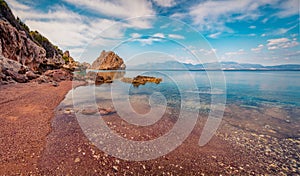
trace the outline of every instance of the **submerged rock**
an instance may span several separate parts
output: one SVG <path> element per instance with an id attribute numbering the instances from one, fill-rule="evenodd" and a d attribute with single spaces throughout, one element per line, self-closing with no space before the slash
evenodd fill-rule
<path id="1" fill-rule="evenodd" d="M 130 83 L 134 85 L 136 87 L 138 87 L 140 85 L 144 85 L 148 82 L 150 82 L 158 84 L 162 81 L 162 78 L 151 77 L 149 76 L 143 76 L 139 75 L 133 78 L 125 78 L 125 77 L 120 80 L 126 83 Z"/>
<path id="2" fill-rule="evenodd" d="M 123 59 L 116 54 L 112 51 L 105 52 L 107 51 L 103 50 L 98 58 L 92 63 L 91 68 L 91 69 L 104 70 L 123 70 L 127 67 L 126 66 L 124 63 Z"/>
<path id="3" fill-rule="evenodd" d="M 103 108 L 99 107 L 99 111 L 100 115 L 104 116 L 105 115 L 109 115 L 117 112 L 116 111 L 116 110 L 112 108 Z"/>

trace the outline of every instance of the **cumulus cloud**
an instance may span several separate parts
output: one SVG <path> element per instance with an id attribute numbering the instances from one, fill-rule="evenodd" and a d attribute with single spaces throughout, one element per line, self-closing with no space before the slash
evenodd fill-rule
<path id="1" fill-rule="evenodd" d="M 294 47 L 300 44 L 295 40 L 291 40 L 287 38 L 278 38 L 276 39 L 270 39 L 266 41 L 268 42 L 267 45 L 269 50 L 272 50 L 281 49 Z"/>

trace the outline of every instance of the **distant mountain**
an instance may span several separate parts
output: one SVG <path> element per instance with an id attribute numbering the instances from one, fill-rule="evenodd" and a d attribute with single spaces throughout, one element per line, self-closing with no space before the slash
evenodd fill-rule
<path id="1" fill-rule="evenodd" d="M 219 62 L 221 63 L 215 62 L 211 63 L 195 64 L 182 63 L 177 61 L 165 61 L 167 62 L 159 63 L 149 63 L 132 66 L 128 65 L 127 69 L 137 70 L 135 69 L 142 70 L 220 70 L 220 68 L 223 70 L 300 70 L 300 64 L 290 64 L 282 65 L 268 66 L 264 66 L 260 64 L 239 63 L 235 62 Z"/>

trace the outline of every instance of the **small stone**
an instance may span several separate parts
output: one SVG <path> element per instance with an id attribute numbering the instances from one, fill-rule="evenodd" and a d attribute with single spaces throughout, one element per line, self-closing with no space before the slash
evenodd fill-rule
<path id="1" fill-rule="evenodd" d="M 268 132 L 273 133 L 278 133 L 274 130 L 271 129 L 267 130 Z"/>
<path id="2" fill-rule="evenodd" d="M 146 170 L 146 166 L 144 165 L 142 165 L 143 169 Z"/>
<path id="3" fill-rule="evenodd" d="M 60 85 L 58 83 L 54 81 L 53 83 L 52 81 L 52 86 L 57 87 Z"/>
<path id="4" fill-rule="evenodd" d="M 78 158 L 75 158 L 74 162 L 77 163 L 81 161 L 80 158 L 76 157 Z"/>
<path id="5" fill-rule="evenodd" d="M 113 170 L 117 172 L 118 170 L 118 166 L 113 166 Z"/>

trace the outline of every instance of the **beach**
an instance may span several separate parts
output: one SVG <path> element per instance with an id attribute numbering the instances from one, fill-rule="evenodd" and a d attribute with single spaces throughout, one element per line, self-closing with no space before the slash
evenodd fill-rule
<path id="1" fill-rule="evenodd" d="M 72 82 L 66 81 L 61 83 L 57 88 L 49 84 L 41 84 L 31 83 L 10 85 L 1 87 L 1 126 L 0 175 L 16 175 L 20 174 L 29 175 L 119 175 L 174 175 L 238 175 L 277 174 L 281 175 L 298 173 L 297 168 L 300 163 L 298 159 L 300 142 L 299 137 L 299 130 L 289 130 L 293 129 L 299 129 L 299 120 L 284 118 L 286 113 L 283 109 L 265 107 L 260 109 L 254 109 L 250 107 L 241 107 L 237 105 L 228 105 L 225 110 L 224 118 L 218 130 L 209 143 L 202 147 L 197 144 L 207 117 L 207 113 L 200 113 L 198 121 L 188 138 L 175 150 L 163 156 L 147 161 L 127 161 L 111 156 L 97 148 L 85 135 L 77 120 L 73 106 L 64 98 L 72 86 Z M 121 136 L 130 140 L 145 141 L 156 138 L 171 129 L 176 121 L 176 112 L 165 114 L 163 118 L 156 124 L 150 127 L 140 127 L 128 124 L 115 113 L 104 117 L 103 118 L 110 128 Z M 147 111 L 146 107 L 140 106 L 139 112 Z M 292 114 L 298 114 L 300 109 L 293 109 Z M 106 102 L 98 102 L 103 106 Z M 257 117 L 261 119 L 255 121 Z"/>
<path id="2" fill-rule="evenodd" d="M 1 105 L 0 112 L 0 150 L 0 175 L 11 175 L 36 173 L 38 162 L 44 149 L 46 142 L 46 137 L 51 131 L 51 121 L 54 116 L 54 110 L 64 98 L 66 94 L 72 87 L 72 81 L 65 81 L 55 88 L 52 84 L 45 84 L 31 83 L 7 85 L 2 85 L 0 88 Z"/>

